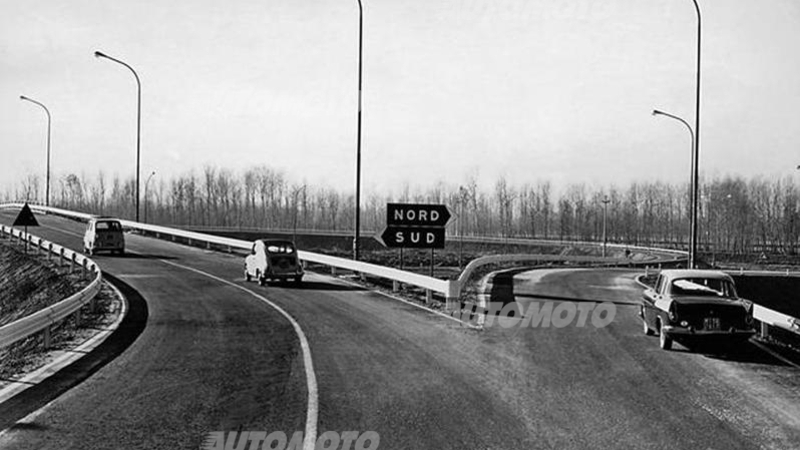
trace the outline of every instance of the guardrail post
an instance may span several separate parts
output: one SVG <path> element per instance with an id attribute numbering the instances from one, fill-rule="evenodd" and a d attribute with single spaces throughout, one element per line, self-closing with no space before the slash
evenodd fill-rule
<path id="1" fill-rule="evenodd" d="M 337 274 L 337 268 L 335 266 L 331 266 L 331 276 L 336 276 Z"/>
<path id="2" fill-rule="evenodd" d="M 430 289 L 426 289 L 425 292 L 426 296 L 425 300 L 426 304 L 430 304 L 433 298 L 433 294 L 431 290 Z"/>
<path id="3" fill-rule="evenodd" d="M 446 311 L 448 312 L 457 311 L 460 300 L 458 297 L 447 297 L 446 300 Z"/>
<path id="4" fill-rule="evenodd" d="M 769 336 L 769 327 L 767 323 L 763 322 L 761 322 L 760 331 L 760 337 L 763 339 L 767 339 Z"/>
<path id="5" fill-rule="evenodd" d="M 51 334 L 50 325 L 47 325 L 43 330 L 43 344 L 45 349 L 49 349 L 51 345 Z"/>
<path id="6" fill-rule="evenodd" d="M 65 256 L 64 255 L 65 250 L 63 247 L 60 249 L 58 261 L 59 261 L 59 267 L 62 267 L 64 263 Z"/>
<path id="7" fill-rule="evenodd" d="M 87 277 L 88 267 L 87 268 L 88 264 L 87 261 L 84 257 L 82 264 L 82 277 L 85 278 Z"/>
<path id="8" fill-rule="evenodd" d="M 396 293 L 400 290 L 400 282 L 396 280 L 393 280 L 393 292 Z"/>
<path id="9" fill-rule="evenodd" d="M 76 255 L 75 253 L 72 253 L 72 255 L 70 259 L 69 272 L 71 274 L 73 273 L 74 267 L 77 264 Z"/>
<path id="10" fill-rule="evenodd" d="M 81 315 L 81 310 L 79 307 L 79 309 L 75 311 L 75 324 L 76 328 L 79 328 L 81 324 L 82 314 Z"/>
<path id="11" fill-rule="evenodd" d="M 52 260 L 53 252 L 53 242 L 49 243 L 47 250 L 47 260 L 50 261 Z"/>

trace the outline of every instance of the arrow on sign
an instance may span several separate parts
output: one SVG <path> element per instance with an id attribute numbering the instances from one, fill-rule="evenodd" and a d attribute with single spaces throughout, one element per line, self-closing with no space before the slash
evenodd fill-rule
<path id="1" fill-rule="evenodd" d="M 436 204 L 417 204 L 387 203 L 387 226 L 394 226 L 437 227 L 444 227 L 450 219 L 451 215 L 446 205 Z"/>
<path id="2" fill-rule="evenodd" d="M 389 225 L 375 238 L 380 241 L 384 246 L 391 248 L 428 248 L 441 249 L 445 247 L 445 229 L 440 227 L 406 227 Z"/>

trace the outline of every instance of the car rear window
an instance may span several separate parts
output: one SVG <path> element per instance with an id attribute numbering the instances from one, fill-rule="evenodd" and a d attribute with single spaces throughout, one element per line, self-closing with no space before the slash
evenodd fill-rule
<path id="1" fill-rule="evenodd" d="M 674 295 L 712 296 L 721 297 L 737 297 L 732 283 L 728 280 L 715 278 L 688 278 L 686 279 L 678 279 L 673 281 L 671 292 Z"/>
<path id="2" fill-rule="evenodd" d="M 115 221 L 98 221 L 95 227 L 97 231 L 121 231 L 122 229 L 120 223 Z"/>
<path id="3" fill-rule="evenodd" d="M 295 250 L 293 245 L 289 243 L 284 244 L 267 244 L 266 249 L 269 253 L 276 254 L 292 254 Z"/>

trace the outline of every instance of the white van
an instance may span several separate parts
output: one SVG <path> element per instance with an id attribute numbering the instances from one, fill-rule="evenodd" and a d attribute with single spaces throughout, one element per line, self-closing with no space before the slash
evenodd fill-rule
<path id="1" fill-rule="evenodd" d="M 91 255 L 98 251 L 108 251 L 122 255 L 125 250 L 125 244 L 122 226 L 118 219 L 110 218 L 93 218 L 89 220 L 86 231 L 84 235 L 84 253 Z"/>

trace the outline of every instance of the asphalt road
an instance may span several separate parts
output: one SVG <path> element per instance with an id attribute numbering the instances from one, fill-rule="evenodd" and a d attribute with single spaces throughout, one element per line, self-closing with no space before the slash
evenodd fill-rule
<path id="1" fill-rule="evenodd" d="M 307 391 L 297 336 L 288 321 L 273 309 L 242 290 L 180 266 L 194 268 L 252 290 L 279 305 L 298 321 L 309 341 L 319 390 L 318 431 L 377 431 L 384 449 L 687 448 L 792 448 L 800 439 L 800 370 L 780 364 L 753 346 L 726 356 L 660 350 L 656 339 L 643 336 L 634 305 L 641 294 L 630 273 L 598 270 L 519 274 L 516 278 L 516 293 L 523 309 L 533 302 L 614 300 L 618 306 L 614 321 L 606 327 L 493 327 L 481 332 L 462 327 L 457 323 L 322 275 L 309 275 L 303 286 L 260 286 L 242 281 L 242 258 L 128 235 L 129 257 L 96 256 L 101 267 L 141 293 L 148 310 L 146 328 L 118 357 L 24 420 L 29 411 L 9 411 L 0 406 L 0 419 L 22 420 L 0 436 L 0 448 L 149 448 L 197 448 L 207 432 L 236 430 L 297 431 L 305 429 Z M 42 227 L 31 232 L 79 249 L 82 224 L 40 216 Z M 0 214 L 0 222 L 10 223 L 14 214 Z"/>

